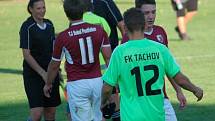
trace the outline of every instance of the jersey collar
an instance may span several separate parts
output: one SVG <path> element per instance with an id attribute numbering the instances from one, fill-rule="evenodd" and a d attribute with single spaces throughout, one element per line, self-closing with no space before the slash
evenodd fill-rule
<path id="1" fill-rule="evenodd" d="M 45 30 L 47 26 L 48 25 L 44 22 L 43 21 L 43 26 L 41 26 L 41 25 L 37 23 L 37 25 L 41 30 Z"/>
<path id="2" fill-rule="evenodd" d="M 152 27 L 151 31 L 147 32 L 143 32 L 145 33 L 143 34 L 150 35 L 153 33 L 153 29 Z"/>

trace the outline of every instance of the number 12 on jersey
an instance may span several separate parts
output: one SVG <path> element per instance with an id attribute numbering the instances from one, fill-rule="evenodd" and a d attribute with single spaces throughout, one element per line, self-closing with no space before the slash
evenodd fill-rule
<path id="1" fill-rule="evenodd" d="M 145 72 L 146 71 L 152 70 L 154 74 L 154 76 L 150 79 L 146 81 L 145 90 L 146 88 L 146 96 L 155 95 L 161 94 L 161 89 L 152 90 L 151 88 L 152 84 L 153 84 L 158 80 L 159 74 L 159 70 L 157 66 L 155 65 L 148 65 L 143 67 Z M 134 67 L 131 71 L 131 75 L 135 75 L 136 84 L 138 95 L 138 96 L 142 96 L 144 95 L 143 92 L 141 77 L 140 72 L 140 67 L 136 66 L 138 67 Z"/>

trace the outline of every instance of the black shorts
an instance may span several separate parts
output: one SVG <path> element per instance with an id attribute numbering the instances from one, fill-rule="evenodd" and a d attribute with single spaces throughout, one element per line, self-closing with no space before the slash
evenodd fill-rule
<path id="1" fill-rule="evenodd" d="M 23 73 L 24 84 L 25 90 L 28 100 L 30 108 L 41 107 L 55 107 L 61 104 L 61 102 L 59 90 L 59 80 L 58 75 L 56 78 L 53 84 L 52 90 L 50 95 L 52 96 L 49 98 L 45 97 L 45 96 L 43 92 L 43 88 L 45 84 L 45 83 L 42 78 L 37 74 L 29 74 Z"/>
<path id="2" fill-rule="evenodd" d="M 176 3 L 172 0 L 171 0 L 172 2 L 172 6 L 175 11 L 176 11 L 177 17 L 184 16 L 185 16 L 186 12 L 188 12 L 197 11 L 198 7 L 198 0 L 188 0 L 187 2 L 183 3 L 183 9 L 179 10 L 177 8 Z"/>

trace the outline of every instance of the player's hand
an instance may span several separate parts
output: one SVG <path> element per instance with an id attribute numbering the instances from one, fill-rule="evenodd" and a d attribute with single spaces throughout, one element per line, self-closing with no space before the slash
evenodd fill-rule
<path id="1" fill-rule="evenodd" d="M 44 93 L 44 95 L 49 98 L 52 97 L 50 95 L 52 87 L 51 83 L 50 85 L 46 84 L 45 85 L 43 89 Z"/>
<path id="2" fill-rule="evenodd" d="M 192 93 L 198 98 L 197 101 L 200 101 L 203 97 L 203 90 L 201 88 L 197 87 L 196 87 L 195 91 Z"/>
<path id="3" fill-rule="evenodd" d="M 184 109 L 185 108 L 187 103 L 186 98 L 182 92 L 178 92 L 177 94 L 177 98 L 180 104 L 179 107 L 180 109 Z"/>

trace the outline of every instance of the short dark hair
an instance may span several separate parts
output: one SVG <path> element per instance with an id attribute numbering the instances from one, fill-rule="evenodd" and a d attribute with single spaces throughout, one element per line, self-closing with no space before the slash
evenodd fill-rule
<path id="1" fill-rule="evenodd" d="M 82 0 L 64 0 L 64 5 L 63 3 L 64 11 L 65 13 L 68 18 L 72 20 L 78 20 L 82 19 L 84 11 L 84 4 Z"/>
<path id="2" fill-rule="evenodd" d="M 35 2 L 41 1 L 45 1 L 43 0 L 29 0 L 27 7 L 27 10 L 29 14 L 32 14 L 30 10 L 30 7 L 33 8 Z"/>
<path id="3" fill-rule="evenodd" d="M 124 21 L 125 25 L 127 28 L 129 32 L 133 33 L 135 31 L 140 31 L 138 30 L 144 31 L 145 27 L 145 19 L 144 14 L 140 9 L 136 8 L 131 8 L 129 9 L 125 12 L 123 16 L 124 16 Z"/>
<path id="4" fill-rule="evenodd" d="M 93 1 L 91 0 L 83 0 L 84 4 L 84 12 L 89 11 L 93 11 Z"/>
<path id="5" fill-rule="evenodd" d="M 145 4 L 149 4 L 156 5 L 156 4 L 155 0 L 135 0 L 135 7 L 137 8 L 141 8 L 141 6 Z"/>

